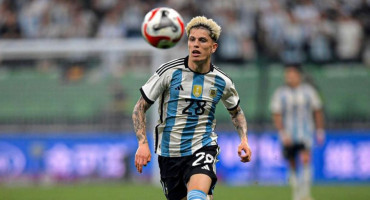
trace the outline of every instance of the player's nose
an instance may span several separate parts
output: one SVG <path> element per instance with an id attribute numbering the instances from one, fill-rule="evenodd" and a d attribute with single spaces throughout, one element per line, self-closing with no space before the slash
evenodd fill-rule
<path id="1" fill-rule="evenodd" d="M 196 39 L 193 43 L 193 47 L 199 48 L 200 44 L 199 46 L 199 41 L 197 40 Z"/>

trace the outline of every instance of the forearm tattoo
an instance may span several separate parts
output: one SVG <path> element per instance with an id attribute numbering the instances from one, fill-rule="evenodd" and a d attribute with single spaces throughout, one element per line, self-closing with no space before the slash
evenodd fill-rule
<path id="1" fill-rule="evenodd" d="M 144 144 L 148 143 L 146 135 L 146 116 L 145 114 L 147 110 L 150 106 L 150 104 L 149 104 L 141 97 L 137 103 L 136 104 L 133 111 L 132 117 L 134 128 L 138 142 L 140 143 L 138 144 Z"/>
<path id="2" fill-rule="evenodd" d="M 247 124 L 246 119 L 242 110 L 239 106 L 237 109 L 231 112 L 230 112 L 233 124 L 235 126 L 241 140 L 242 139 L 246 137 L 247 137 Z"/>

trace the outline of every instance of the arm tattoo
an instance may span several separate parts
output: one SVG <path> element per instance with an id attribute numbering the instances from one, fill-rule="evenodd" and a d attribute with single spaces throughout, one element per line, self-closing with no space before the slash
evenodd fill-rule
<path id="1" fill-rule="evenodd" d="M 238 108 L 230 112 L 230 113 L 232 120 L 234 126 L 235 126 L 241 140 L 242 139 L 247 137 L 247 123 L 243 112 L 241 108 L 240 107 L 236 107 Z"/>
<path id="2" fill-rule="evenodd" d="M 151 106 L 142 98 L 144 97 L 141 97 L 136 104 L 133 111 L 132 117 L 134 128 L 138 142 L 140 143 L 138 144 L 145 144 L 149 141 L 147 141 L 146 132 L 146 116 L 145 114 L 148 109 Z"/>

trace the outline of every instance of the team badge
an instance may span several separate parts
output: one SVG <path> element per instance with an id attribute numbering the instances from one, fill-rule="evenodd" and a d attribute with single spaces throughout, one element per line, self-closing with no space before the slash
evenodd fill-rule
<path id="1" fill-rule="evenodd" d="M 192 92 L 195 97 L 200 97 L 202 94 L 202 86 L 200 85 L 194 85 L 193 87 L 193 91 Z"/>
<path id="2" fill-rule="evenodd" d="M 211 98 L 215 98 L 217 94 L 217 88 L 215 87 L 211 87 L 210 90 L 210 94 L 209 94 Z"/>

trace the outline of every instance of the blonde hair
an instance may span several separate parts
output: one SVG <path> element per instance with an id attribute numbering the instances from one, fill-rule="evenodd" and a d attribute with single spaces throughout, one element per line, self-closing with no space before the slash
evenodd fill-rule
<path id="1" fill-rule="evenodd" d="M 189 38 L 190 31 L 192 28 L 196 28 L 203 27 L 210 31 L 210 37 L 215 41 L 217 41 L 219 38 L 221 32 L 221 28 L 214 20 L 206 18 L 205 16 L 199 16 L 192 18 L 190 22 L 188 23 L 186 27 L 186 31 Z"/>

